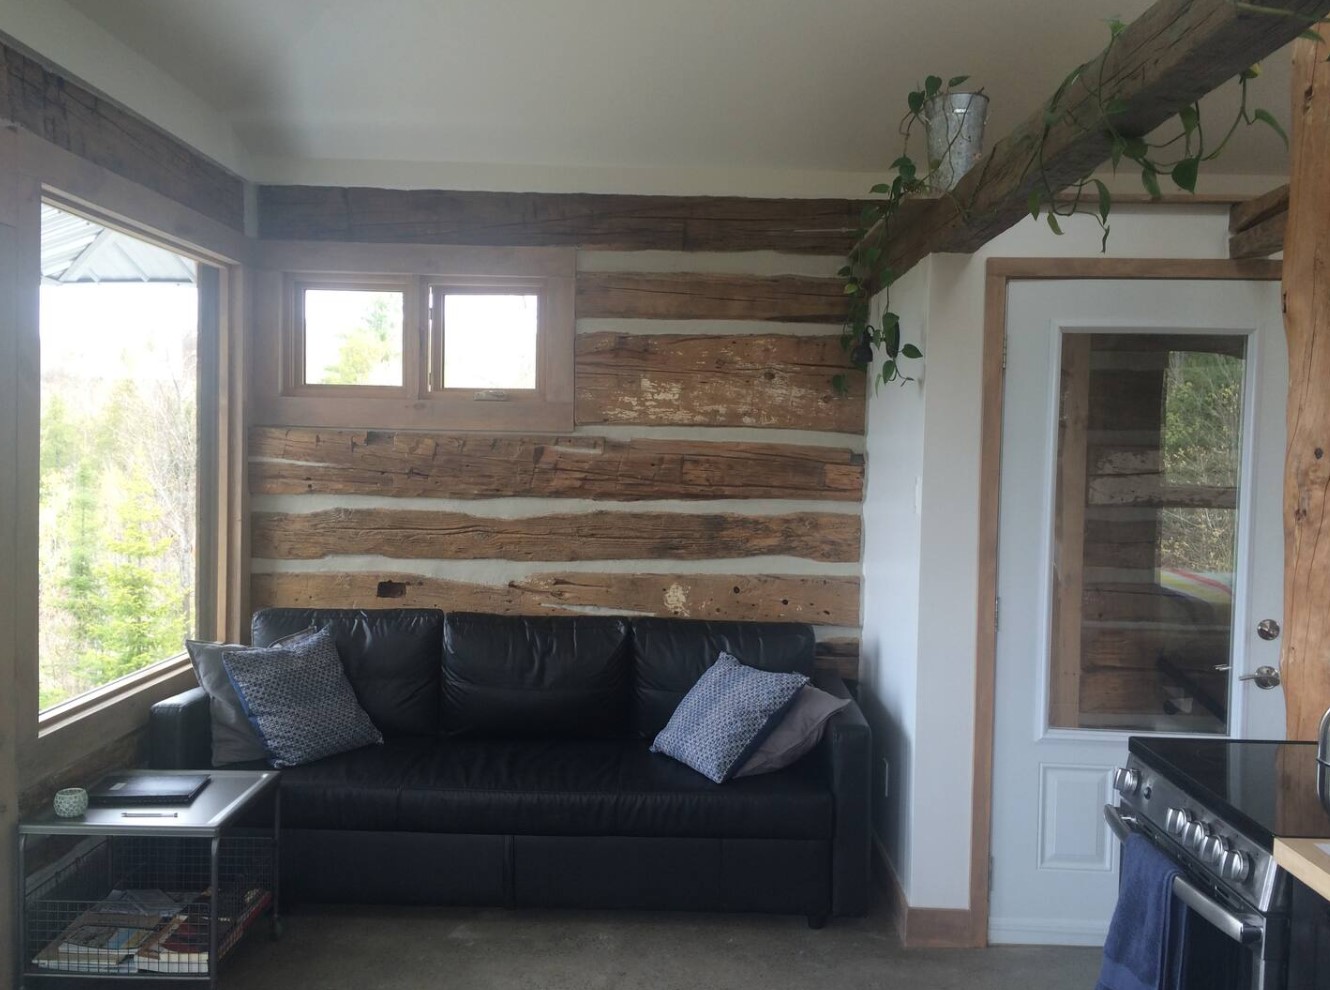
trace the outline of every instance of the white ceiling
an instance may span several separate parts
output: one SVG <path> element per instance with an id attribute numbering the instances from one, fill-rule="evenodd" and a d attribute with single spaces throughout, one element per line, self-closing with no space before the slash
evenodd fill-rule
<path id="1" fill-rule="evenodd" d="M 989 135 L 1002 135 L 1036 108 L 1072 66 L 1093 56 L 1107 39 L 1106 17 L 1138 15 L 1150 0 L 993 0 L 945 4 L 923 0 L 363 0 L 69 0 L 69 4 L 176 79 L 229 120 L 242 147 L 255 159 L 507 164 L 582 167 L 771 169 L 864 172 L 880 171 L 899 151 L 895 131 L 907 90 L 926 74 L 970 74 L 993 98 Z M 1239 137 L 1214 172 L 1280 175 L 1287 161 L 1277 137 L 1264 129 Z M 1287 58 L 1272 59 L 1257 88 L 1258 102 L 1287 119 Z"/>

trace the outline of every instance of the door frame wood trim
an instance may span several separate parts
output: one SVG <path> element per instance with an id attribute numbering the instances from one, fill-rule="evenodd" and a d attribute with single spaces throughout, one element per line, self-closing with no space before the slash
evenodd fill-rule
<path id="1" fill-rule="evenodd" d="M 1006 324 L 1008 288 L 1012 281 L 1103 279 L 1279 281 L 1283 264 L 1268 260 L 1066 258 L 991 258 L 986 262 L 981 384 L 981 429 L 975 703 L 969 945 L 984 946 L 988 943 L 993 776 L 994 704 L 996 664 L 996 602 Z"/>

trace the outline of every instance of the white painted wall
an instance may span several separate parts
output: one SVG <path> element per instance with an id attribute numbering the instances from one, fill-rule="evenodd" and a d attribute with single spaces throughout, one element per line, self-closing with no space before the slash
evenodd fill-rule
<path id="1" fill-rule="evenodd" d="M 874 815 L 879 843 L 907 891 L 914 861 L 909 818 L 914 802 L 915 743 L 919 736 L 916 717 L 920 619 L 921 515 L 925 433 L 923 373 L 915 372 L 920 381 L 882 386 L 868 406 L 861 622 L 860 700 L 874 736 Z M 931 257 L 907 274 L 893 289 L 893 307 L 908 329 L 905 338 L 927 350 Z M 871 371 L 878 373 L 880 358 Z"/>
<path id="2" fill-rule="evenodd" d="M 0 31 L 87 83 L 233 171 L 247 177 L 251 166 L 230 122 L 213 106 L 79 12 L 61 0 L 0 0 Z"/>
<path id="3" fill-rule="evenodd" d="M 893 289 L 892 308 L 901 314 L 904 340 L 926 333 L 923 385 L 883 389 L 870 398 L 867 435 L 868 479 L 865 506 L 863 702 L 873 721 L 879 746 L 893 755 L 893 798 L 879 804 L 876 829 L 912 908 L 968 908 L 978 559 L 978 519 L 983 315 L 985 264 L 993 257 L 1099 257 L 1099 231 L 1092 218 L 1065 222 L 1066 236 L 1056 237 L 1041 223 L 1025 221 L 972 255 L 937 255 L 922 263 Z M 1227 209 L 1222 207 L 1120 207 L 1114 214 L 1107 256 L 1145 258 L 1227 258 Z M 922 511 L 915 527 L 905 527 L 915 474 L 922 477 Z M 918 563 L 918 587 L 912 594 L 904 587 L 906 572 Z"/>

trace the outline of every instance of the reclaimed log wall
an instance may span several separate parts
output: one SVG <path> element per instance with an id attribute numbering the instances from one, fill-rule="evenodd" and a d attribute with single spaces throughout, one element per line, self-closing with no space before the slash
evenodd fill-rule
<path id="1" fill-rule="evenodd" d="M 582 250 L 578 256 L 575 429 L 560 435 L 432 431 L 297 427 L 258 422 L 250 433 L 252 606 L 424 607 L 518 614 L 616 614 L 810 622 L 818 629 L 820 662 L 851 677 L 857 676 L 865 394 L 863 376 L 851 373 L 851 395 L 836 396 L 830 379 L 847 368 L 838 337 L 845 304 L 832 255 Z M 277 332 L 273 317 L 259 313 L 258 332 Z"/>

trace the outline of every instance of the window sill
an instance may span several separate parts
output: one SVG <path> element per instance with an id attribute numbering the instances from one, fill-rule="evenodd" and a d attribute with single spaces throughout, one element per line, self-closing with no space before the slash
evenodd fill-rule
<path id="1" fill-rule="evenodd" d="M 149 708 L 158 701 L 195 686 L 197 682 L 187 656 L 180 654 L 47 710 L 38 716 L 36 739 L 21 760 L 24 778 L 29 781 L 60 771 L 111 743 L 147 726 Z"/>

